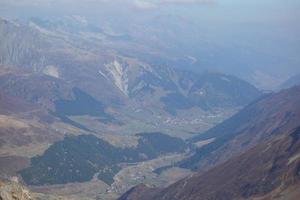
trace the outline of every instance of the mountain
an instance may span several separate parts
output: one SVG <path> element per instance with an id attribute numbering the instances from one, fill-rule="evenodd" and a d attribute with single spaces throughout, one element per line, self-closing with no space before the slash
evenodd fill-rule
<path id="1" fill-rule="evenodd" d="M 0 38 L 5 38 L 5 42 L 0 44 L 0 50 L 1 54 L 0 63 L 4 68 L 10 68 L 10 72 L 5 74 L 1 78 L 2 86 L 7 92 L 19 95 L 31 101 L 35 101 L 54 112 L 56 103 L 76 98 L 78 91 L 101 104 L 102 113 L 107 112 L 102 117 L 104 122 L 114 118 L 121 123 L 137 121 L 144 123 L 143 127 L 149 127 L 149 130 L 139 130 L 134 132 L 145 131 L 152 131 L 162 129 L 169 129 L 173 131 L 181 129 L 188 133 L 196 130 L 200 122 L 204 130 L 225 119 L 238 109 L 260 96 L 262 92 L 247 82 L 232 76 L 214 72 L 204 72 L 199 74 L 174 68 L 171 64 L 154 64 L 146 62 L 138 57 L 128 56 L 115 50 L 115 45 L 107 46 L 112 39 L 108 37 L 104 41 L 85 37 L 88 34 L 103 34 L 103 31 L 91 27 L 83 21 L 77 18 L 71 17 L 62 21 L 52 20 L 48 21 L 32 19 L 28 24 L 0 19 Z M 81 111 L 80 121 L 75 122 L 81 124 L 84 118 Z M 85 34 L 74 31 L 78 26 Z M 194 119 L 194 115 L 199 115 L 202 119 Z M 215 115 L 216 119 L 205 117 L 210 115 Z M 87 102 L 79 100 L 76 104 L 80 103 L 84 104 Z M 38 81 L 42 85 L 34 85 Z M 175 122 L 179 120 L 183 123 Z"/>
<path id="2" fill-rule="evenodd" d="M 238 154 L 262 142 L 279 135 L 283 132 L 285 132 L 297 127 L 299 125 L 300 113 L 300 106 L 299 102 L 300 98 L 300 87 L 298 86 L 276 93 L 266 95 L 250 104 L 233 116 L 204 133 L 192 138 L 191 141 L 200 144 L 206 141 L 208 144 L 196 149 L 196 153 L 186 160 L 181 163 L 180 166 L 195 169 L 205 169 L 225 161 L 229 158 Z"/>
<path id="3" fill-rule="evenodd" d="M 197 173 L 174 184 L 163 189 L 148 188 L 142 185 L 132 189 L 119 198 L 119 200 L 136 200 L 140 199 L 173 200 L 206 200 L 204 199 L 217 200 L 260 199 L 266 200 L 271 199 L 284 199 L 295 200 L 299 198 L 300 174 L 300 127 L 289 132 L 282 132 L 280 136 L 272 140 L 260 144 L 249 150 L 245 153 L 241 155 L 231 159 L 224 163 L 204 173 Z"/>
<path id="4" fill-rule="evenodd" d="M 292 87 L 300 84 L 300 74 L 296 74 L 298 75 L 295 75 L 291 77 L 282 84 L 281 84 L 280 88 L 282 89 Z"/>

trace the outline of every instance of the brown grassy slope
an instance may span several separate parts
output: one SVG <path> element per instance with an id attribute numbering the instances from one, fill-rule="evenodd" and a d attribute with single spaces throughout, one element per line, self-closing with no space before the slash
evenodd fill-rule
<path id="1" fill-rule="evenodd" d="M 277 93 L 271 94 L 251 104 L 229 119 L 206 132 L 207 133 L 201 134 L 194 140 L 206 140 L 211 138 L 215 138 L 214 142 L 199 150 L 192 158 L 187 160 L 183 165 L 201 170 L 205 170 L 217 165 L 227 160 L 232 157 L 240 154 L 260 143 L 282 134 L 284 132 L 289 131 L 299 126 L 300 118 L 300 85 Z M 209 148 L 219 141 L 225 141 L 215 149 L 204 152 L 204 150 Z"/>

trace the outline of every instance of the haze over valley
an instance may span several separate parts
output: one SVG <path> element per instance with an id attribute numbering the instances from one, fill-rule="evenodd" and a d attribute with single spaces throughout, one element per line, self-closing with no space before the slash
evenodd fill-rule
<path id="1" fill-rule="evenodd" d="M 295 200 L 299 199 L 300 167 L 299 144 L 300 110 L 300 79 L 299 2 L 291 0 L 285 2 L 274 0 L 236 2 L 228 0 L 204 1 L 142 0 L 108 1 L 104 0 L 78 1 L 35 0 L 7 1 L 0 1 L 0 200 L 23 199 L 52 200 L 57 199 L 118 200 L 205 200 L 280 199 Z"/>

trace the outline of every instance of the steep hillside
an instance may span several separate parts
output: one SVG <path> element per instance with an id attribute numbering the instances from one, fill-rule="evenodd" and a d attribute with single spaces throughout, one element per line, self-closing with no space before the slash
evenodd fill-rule
<path id="1" fill-rule="evenodd" d="M 300 183 L 300 127 L 290 132 L 281 132 L 280 136 L 270 141 L 258 145 L 245 153 L 222 164 L 212 169 L 205 173 L 197 173 L 170 186 L 164 189 L 153 189 L 140 186 L 129 191 L 118 200 L 136 200 L 141 199 L 150 200 L 154 199 L 159 200 L 217 200 L 260 199 L 264 200 L 273 199 L 298 200 L 300 193 L 299 189 Z"/>
<path id="2" fill-rule="evenodd" d="M 191 139 L 191 142 L 202 143 L 209 140 L 208 145 L 204 145 L 196 150 L 196 153 L 190 158 L 184 161 L 180 165 L 183 167 L 194 169 L 204 169 L 215 165 L 254 146 L 259 143 L 281 134 L 283 132 L 291 130 L 299 125 L 300 115 L 300 87 L 298 86 L 273 94 L 267 95 L 247 106 L 234 116 L 206 132 Z"/>
<path id="3" fill-rule="evenodd" d="M 256 88 L 250 85 L 246 82 L 239 79 L 235 77 L 218 73 L 205 73 L 196 75 L 192 75 L 188 73 L 183 73 L 182 76 L 178 77 L 176 84 L 179 85 L 179 89 L 172 90 L 166 95 L 160 98 L 164 105 L 164 109 L 173 114 L 176 114 L 176 111 L 179 110 L 189 109 L 194 107 L 198 107 L 204 110 L 212 110 L 216 108 L 221 108 L 236 107 L 243 106 L 255 99 L 261 95 Z"/>
<path id="4" fill-rule="evenodd" d="M 53 114 L 56 110 L 54 103 L 56 99 L 63 99 L 68 98 L 72 99 L 72 90 L 66 84 L 51 77 L 35 74 L 27 70 L 18 70 L 14 68 L 0 67 L 0 88 L 1 86 L 0 97 L 0 177 L 9 178 L 17 175 L 18 171 L 30 165 L 30 158 L 42 153 L 52 144 L 63 139 L 66 133 L 71 134 L 77 134 L 85 131 L 73 125 L 65 123 Z"/>
<path id="5" fill-rule="evenodd" d="M 29 111 L 29 110 L 34 109 L 35 106 L 32 104 L 23 100 L 19 99 L 18 97 L 9 95 L 7 94 L 2 90 L 0 92 L 0 113 L 3 115 L 7 115 L 13 113 L 17 113 Z"/>
<path id="6" fill-rule="evenodd" d="M 3 92 L 12 98 L 22 102 L 27 102 L 28 108 L 29 104 L 33 105 L 37 108 L 43 109 L 54 117 L 58 117 L 64 122 L 74 126 L 88 131 L 89 129 L 80 124 L 70 119 L 69 116 L 84 116 L 82 115 L 92 116 L 104 123 L 111 122 L 115 122 L 113 116 L 112 116 L 106 112 L 107 106 L 90 95 L 75 87 L 63 80 L 43 74 L 35 73 L 30 70 L 19 69 L 14 67 L 6 67 L 4 65 L 0 72 L 0 85 Z M 3 102 L 8 101 L 3 99 Z"/>
<path id="7" fill-rule="evenodd" d="M 63 81 L 54 77 L 48 76 L 44 74 L 35 73 L 30 69 L 22 69 L 14 67 L 1 66 L 0 71 L 0 84 L 3 92 L 18 99 L 28 102 L 37 106 L 41 106 L 47 109 L 54 110 L 54 102 L 59 99 L 68 99 L 72 98 L 71 86 Z"/>
<path id="8" fill-rule="evenodd" d="M 0 178 L 9 178 L 17 175 L 17 171 L 18 171 L 29 166 L 31 157 L 41 153 L 48 148 L 48 145 L 64 138 L 64 132 L 55 128 L 50 125 L 59 121 L 52 116 L 50 116 L 44 108 L 18 97 L 9 95 L 2 90 L 0 93 Z"/>

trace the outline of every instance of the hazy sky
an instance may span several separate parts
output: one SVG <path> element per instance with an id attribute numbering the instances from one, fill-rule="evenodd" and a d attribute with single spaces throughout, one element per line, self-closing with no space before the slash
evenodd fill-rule
<path id="1" fill-rule="evenodd" d="M 295 29 L 299 29 L 300 13 L 300 1 L 298 0 L 211 0 L 0 0 L 0 16 L 13 18 L 20 17 L 51 16 L 72 15 L 70 14 L 82 15 L 91 19 L 103 18 L 112 19 L 135 19 L 158 14 L 174 14 L 186 17 L 192 20 L 207 24 L 212 26 L 217 25 L 221 25 L 225 23 L 237 23 L 242 22 L 257 23 L 261 23 L 280 25 Z"/>
<path id="2" fill-rule="evenodd" d="M 203 36 L 207 36 L 206 40 L 217 46 L 215 52 L 210 52 L 208 47 L 208 52 L 203 52 L 203 56 L 208 58 L 212 54 L 219 63 L 211 63 L 218 66 L 232 65 L 236 64 L 236 67 L 229 68 L 229 71 L 234 71 L 239 68 L 245 67 L 266 70 L 268 74 L 276 72 L 279 78 L 292 75 L 294 73 L 300 73 L 300 0 L 0 0 L 0 16 L 12 18 L 27 18 L 41 16 L 51 17 L 55 16 L 76 15 L 84 16 L 91 21 L 97 22 L 101 25 L 108 23 L 116 29 L 130 27 L 130 24 L 138 23 L 148 27 L 156 24 L 147 23 L 157 16 L 177 16 L 180 18 L 170 17 L 168 23 L 177 20 L 181 18 L 187 21 L 191 21 Z M 272 66 L 278 66 L 276 70 L 273 70 Z M 238 58 L 239 54 L 245 57 Z M 219 48 L 221 52 L 216 52 Z"/>
<path id="3" fill-rule="evenodd" d="M 300 1 L 296 0 L 245 0 L 241 1 L 235 0 L 1 0 L 0 3 L 1 12 L 6 14 L 10 13 L 15 15 L 30 11 L 34 13 L 50 12 L 65 13 L 87 14 L 87 10 L 91 13 L 110 12 L 116 14 L 121 11 L 122 12 L 128 11 L 129 12 L 155 12 L 159 11 L 164 12 L 168 12 L 168 9 L 184 8 L 194 8 L 196 10 L 202 7 L 215 7 L 215 11 L 222 10 L 223 14 L 229 11 L 236 13 L 243 14 L 243 16 L 250 14 L 255 16 L 255 13 L 248 13 L 255 8 L 256 12 L 265 11 L 264 15 L 259 17 L 277 17 L 275 16 L 287 17 L 292 14 L 290 11 L 298 11 L 299 7 Z M 201 12 L 205 12 L 203 9 Z M 208 10 L 213 11 L 209 9 Z"/>
<path id="4" fill-rule="evenodd" d="M 0 0 L 0 16 L 13 18 L 22 17 L 51 16 L 74 15 L 82 15 L 90 19 L 95 20 L 107 19 L 110 20 L 135 20 L 150 16 L 172 14 L 184 17 L 208 26 L 208 28 L 215 26 L 225 26 L 229 24 L 248 23 L 266 24 L 269 26 L 281 26 L 287 29 L 291 29 L 299 31 L 300 11 L 300 1 L 298 0 L 208 0 Z"/>
<path id="5" fill-rule="evenodd" d="M 22 17 L 50 16 L 73 15 L 82 15 L 90 19 L 96 20 L 100 19 L 119 20 L 130 20 L 143 19 L 143 17 L 152 16 L 162 14 L 173 14 L 184 17 L 209 26 L 220 26 L 235 23 L 255 23 L 282 26 L 291 29 L 299 29 L 300 13 L 300 1 L 298 0 L 209 0 L 0 0 L 0 16 L 13 18 Z"/>

